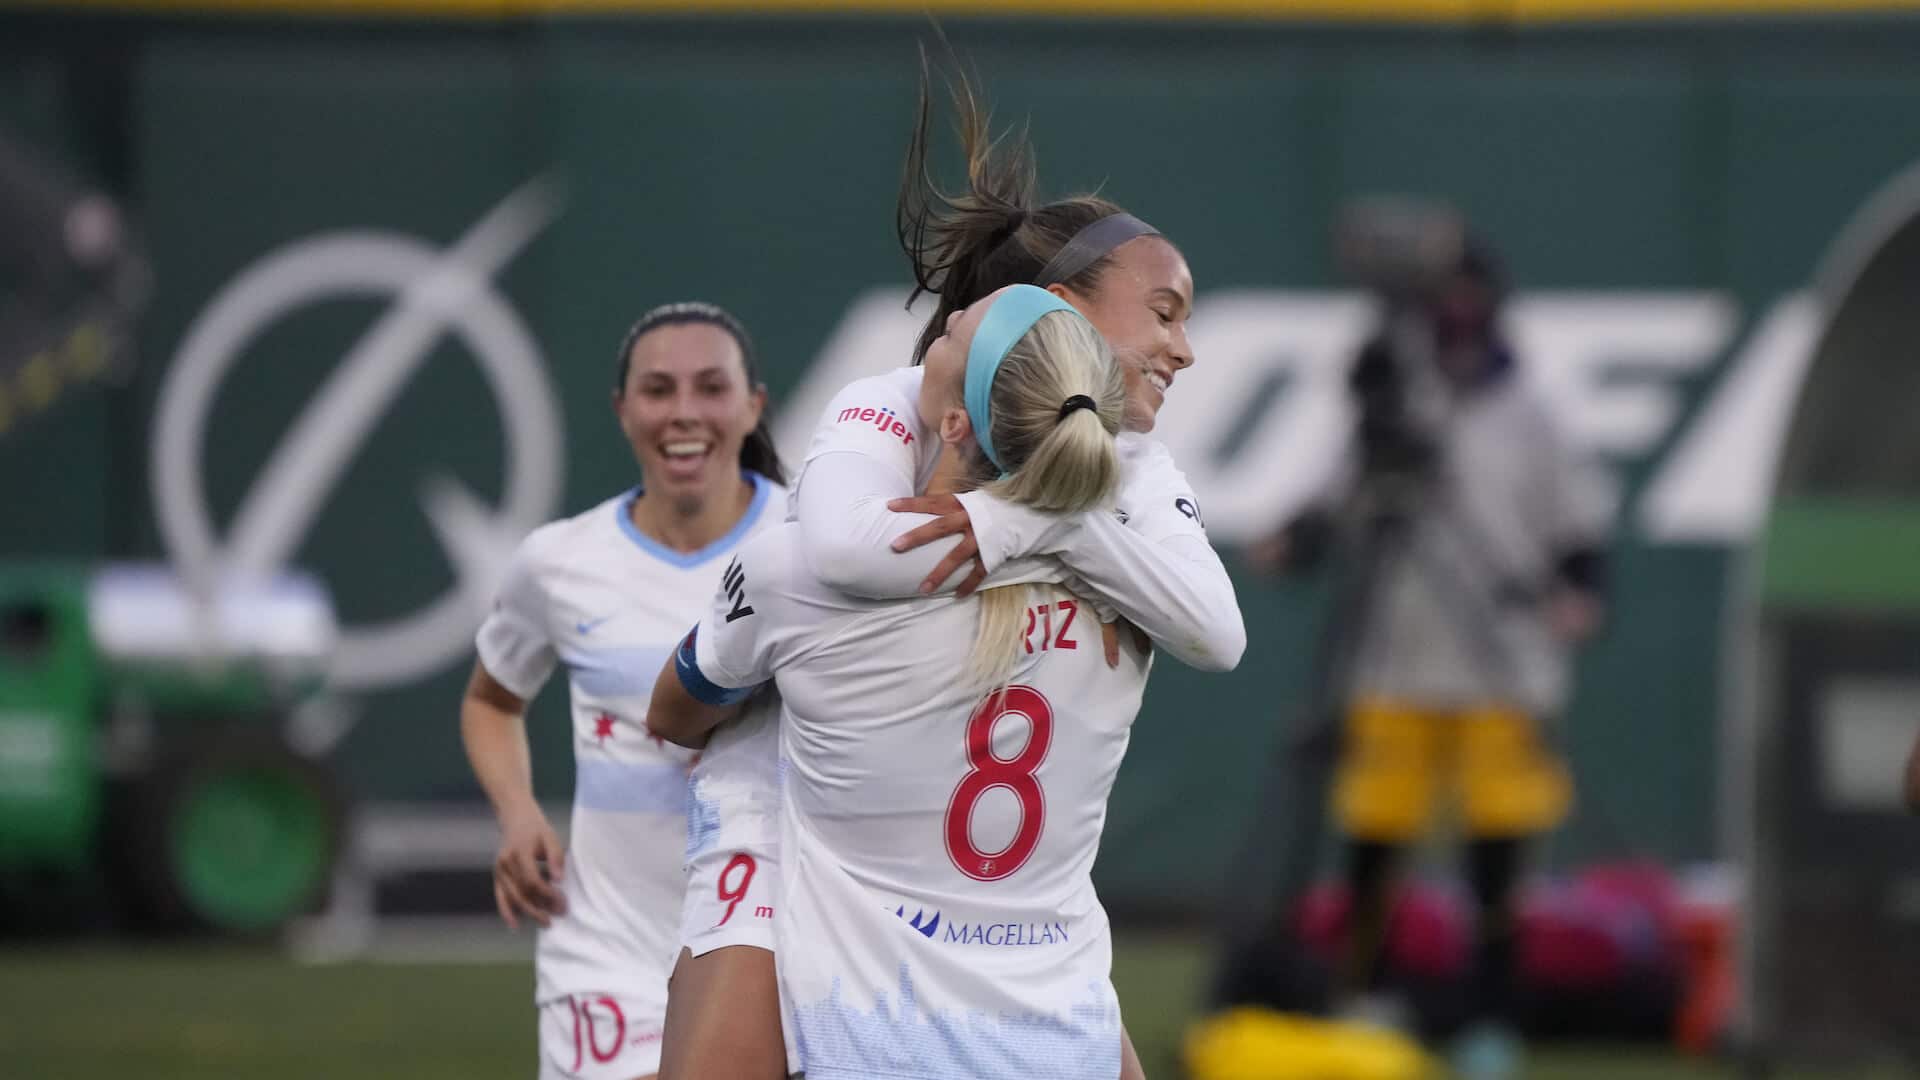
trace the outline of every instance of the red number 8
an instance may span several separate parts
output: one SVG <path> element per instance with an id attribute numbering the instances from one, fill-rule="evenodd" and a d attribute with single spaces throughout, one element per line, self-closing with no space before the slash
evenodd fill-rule
<path id="1" fill-rule="evenodd" d="M 962 777 L 951 796 L 945 819 L 946 848 L 951 860 L 964 876 L 981 881 L 996 881 L 1014 874 L 1035 851 L 1044 825 L 1044 793 L 1034 773 L 1044 760 L 1050 747 L 1053 719 L 1050 704 L 1038 690 L 1025 685 L 1012 685 L 986 699 L 973 713 L 965 729 L 965 745 L 969 771 Z M 1011 790 L 1020 804 L 1019 826 L 1006 848 L 996 852 L 981 852 L 971 839 L 971 819 L 980 799 L 995 787 Z M 1026 716 L 1030 724 L 1027 743 L 1014 758 L 1001 759 L 992 752 L 992 733 L 998 721 L 1012 712 Z"/>

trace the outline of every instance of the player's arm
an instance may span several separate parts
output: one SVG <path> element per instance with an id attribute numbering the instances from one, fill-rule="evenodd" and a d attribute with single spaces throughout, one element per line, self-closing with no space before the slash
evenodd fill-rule
<path id="1" fill-rule="evenodd" d="M 1012 556 L 1026 553 L 1018 538 L 990 532 L 984 536 L 967 522 L 963 510 L 957 520 L 891 509 L 888 502 L 914 496 L 919 450 L 912 443 L 918 436 L 907 422 L 863 419 L 879 407 L 892 416 L 912 416 L 917 405 L 879 379 L 855 381 L 829 405 L 815 434 L 795 494 L 796 519 L 801 526 L 801 548 L 820 582 L 849 595 L 875 599 L 905 598 L 922 593 L 921 584 L 943 566 L 936 589 L 969 592 L 983 583 L 986 567 L 975 558 L 983 543 Z M 925 537 L 917 530 L 938 524 L 937 537 Z M 896 543 L 908 534 L 921 538 L 912 547 Z M 972 562 L 976 571 L 964 577 L 953 572 Z M 926 542 L 948 536 L 958 536 L 952 542 Z M 994 585 L 1014 582 L 996 579 Z"/>
<path id="2" fill-rule="evenodd" d="M 1246 634 L 1234 587 L 1220 558 L 1208 542 L 1191 487 L 1160 446 L 1131 460 L 1123 498 L 1130 515 L 1125 523 L 1103 510 L 1049 520 L 1044 516 L 1014 523 L 1009 531 L 1033 530 L 1035 551 L 1056 556 L 1092 598 L 1128 620 L 1185 663 L 1205 671 L 1231 671 L 1245 650 Z M 975 491 L 958 497 L 980 522 L 1002 514 L 1002 504 Z"/>
<path id="3" fill-rule="evenodd" d="M 894 538 L 932 520 L 924 515 L 895 513 L 886 506 L 890 499 L 912 495 L 911 474 L 861 452 L 832 451 L 810 460 L 795 498 L 804 554 L 823 583 L 851 595 L 875 599 L 901 598 L 916 595 L 920 583 L 957 544 L 951 543 L 931 545 L 903 553 L 892 550 Z"/>
<path id="4" fill-rule="evenodd" d="M 501 820 L 540 814 L 533 790 L 530 757 L 524 719 L 527 701 L 500 683 L 478 660 L 473 667 L 460 707 L 461 738 L 478 783 Z"/>
<path id="5" fill-rule="evenodd" d="M 713 729 L 736 714 L 753 691 L 774 678 L 776 605 L 781 603 L 798 522 L 766 530 L 741 547 L 723 573 L 709 608 L 670 656 L 657 676 L 646 720 L 651 733 L 679 745 L 699 748 Z"/>
<path id="6" fill-rule="evenodd" d="M 1114 614 L 1124 617 L 1182 661 L 1204 671 L 1228 671 L 1237 665 L 1245 647 L 1245 627 L 1231 579 L 1206 537 L 1192 490 L 1161 447 L 1130 464 L 1127 497 L 1131 515 L 1125 524 L 1103 510 L 1060 518 L 1012 505 L 981 492 L 911 500 L 912 507 L 941 513 L 945 500 L 965 507 L 977 526 L 987 527 L 1038 554 L 1055 556 L 1068 571 L 1073 588 L 1093 602 L 1104 623 Z M 986 567 L 997 577 L 1002 571 L 1005 549 L 982 547 Z"/>
<path id="7" fill-rule="evenodd" d="M 517 930 L 522 915 L 544 927 L 567 909 L 559 885 L 564 872 L 565 849 L 535 799 L 525 721 L 526 705 L 550 674 L 557 660 L 545 627 L 546 596 L 531 572 L 530 559 L 523 547 L 510 566 L 493 611 L 483 623 L 476 640 L 479 654 L 460 705 L 461 738 L 475 777 L 493 807 L 502 835 L 494 867 L 494 888 L 497 908 L 506 923 Z"/>
<path id="8" fill-rule="evenodd" d="M 1237 666 L 1246 646 L 1246 631 L 1233 585 L 1220 558 L 1203 536 L 1179 532 L 1155 539 L 1101 511 L 1078 515 L 1057 537 L 1051 549 L 1073 574 L 1117 611 L 1183 662 L 1204 671 L 1228 671 Z"/>
<path id="9" fill-rule="evenodd" d="M 710 733 L 722 723 L 736 715 L 757 686 L 729 687 L 716 682 L 702 670 L 698 660 L 697 638 L 701 628 L 697 626 L 685 638 L 665 664 L 656 681 L 647 714 L 647 724 L 651 733 L 677 745 L 696 749 L 704 746 Z"/>

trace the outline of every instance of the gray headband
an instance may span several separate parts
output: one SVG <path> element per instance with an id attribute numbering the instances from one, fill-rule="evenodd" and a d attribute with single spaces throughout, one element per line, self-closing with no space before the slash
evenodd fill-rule
<path id="1" fill-rule="evenodd" d="M 1042 287 L 1067 281 L 1124 243 L 1140 236 L 1161 234 L 1156 228 L 1125 212 L 1100 218 L 1080 230 L 1040 271 L 1033 283 Z"/>

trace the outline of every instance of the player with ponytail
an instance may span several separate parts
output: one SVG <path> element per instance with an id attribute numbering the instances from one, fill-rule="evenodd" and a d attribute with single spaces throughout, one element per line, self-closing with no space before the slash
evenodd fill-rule
<path id="1" fill-rule="evenodd" d="M 1111 980 L 1111 935 L 1090 877 L 1107 803 L 1145 684 L 1147 655 L 1127 645 L 1112 666 L 1095 646 L 1078 599 L 1059 587 L 1060 567 L 1027 559 L 1028 576 L 999 569 L 979 595 L 854 601 L 824 582 L 799 549 L 796 522 L 749 543 L 736 563 L 740 597 L 723 592 L 657 678 L 648 716 L 662 736 L 692 746 L 769 681 L 779 691 L 783 750 L 779 897 L 774 924 L 780 998 L 794 1070 L 821 1076 L 1046 1076 L 1063 1080 L 1110 1080 L 1121 1075 L 1125 1040 Z M 929 491 L 986 493 L 1063 527 L 1077 516 L 1107 513 L 1121 471 L 1115 439 L 1125 411 L 1123 384 L 1106 344 L 1071 306 L 1037 287 L 1015 284 L 955 313 L 926 351 L 919 408 L 939 445 Z"/>
<path id="2" fill-rule="evenodd" d="M 968 186 L 958 194 L 941 191 L 928 170 L 929 79 L 925 78 L 895 221 L 919 291 L 932 292 L 938 303 L 907 367 L 853 383 L 835 397 L 814 437 L 794 493 L 794 543 L 823 584 L 858 601 L 970 592 L 978 586 L 1067 579 L 1103 622 L 1122 615 L 1178 658 L 1203 670 L 1231 670 L 1245 648 L 1245 629 L 1231 582 L 1205 535 L 1194 493 L 1163 446 L 1145 437 L 1175 376 L 1194 362 L 1184 326 L 1192 308 L 1192 276 L 1179 250 L 1149 225 L 1095 195 L 1039 203 L 1029 149 L 1019 140 L 992 140 L 966 80 L 956 79 L 954 96 L 968 161 Z M 1035 493 L 1013 477 L 930 489 L 949 419 L 924 395 L 939 382 L 919 362 L 939 368 L 934 346 L 961 311 L 1012 284 L 1049 295 L 1105 340 L 1123 389 L 1122 434 L 1113 444 L 1118 477 L 1105 504 L 1063 516 L 1025 501 Z M 769 994 L 775 976 L 771 947 L 700 952 L 724 891 L 688 888 L 688 948 L 681 957 L 670 1005 L 663 1080 L 700 1077 L 722 1064 L 770 1080 L 796 1064 L 790 1039 L 786 1060 L 760 1052 L 782 1019 Z M 694 793 L 695 820 L 722 813 L 727 805 L 763 797 L 779 751 L 772 731 L 764 731 L 757 760 L 741 748 Z M 974 676 L 989 679 L 998 669 L 990 643 L 1024 629 L 1029 607 L 989 596 Z M 1101 395 L 1075 390 L 1050 404 L 1061 431 L 1083 430 L 1088 419 L 1058 412 L 1079 396 L 1098 401 L 1103 426 L 1113 417 Z M 690 880 L 718 874 L 736 855 L 720 844 L 689 864 Z M 978 428 L 1023 447 L 1033 431 Z M 773 866 L 773 845 L 753 846 L 755 866 Z M 1007 410 L 1003 416 L 1047 417 L 1046 410 Z M 978 564 L 964 582 L 954 572 L 969 561 Z M 1107 653 L 1118 664 L 1117 638 L 1108 638 Z M 931 542 L 964 533 L 950 545 Z"/>
<path id="3" fill-rule="evenodd" d="M 964 445 L 958 436 L 962 427 L 973 437 L 958 481 L 950 490 L 979 490 L 1018 506 L 1057 515 L 1101 510 L 1118 482 L 1119 463 L 1114 441 L 1126 402 L 1119 372 L 1103 339 L 1069 305 L 1032 286 L 1019 285 L 998 291 L 971 309 L 950 314 L 947 330 L 929 343 L 919 406 L 920 415 L 935 418 L 943 446 Z M 1016 663 L 1030 587 L 1010 583 L 981 591 L 982 609 L 969 669 L 978 681 L 1004 685 Z M 1007 329 L 1026 319 L 1030 326 L 995 360 L 989 354 Z M 971 345 L 963 355 L 954 343 L 963 336 Z"/>
<path id="4" fill-rule="evenodd" d="M 895 223 L 919 292 L 931 293 L 938 301 L 913 355 L 918 364 L 955 312 L 1010 284 L 1031 283 L 1070 305 L 1104 337 L 1119 361 L 1127 402 L 1119 448 L 1122 476 L 1113 513 L 1083 516 L 1073 536 L 1041 550 L 1047 524 L 992 492 L 914 497 L 934 457 L 918 402 L 921 370 L 909 367 L 854 382 L 831 402 L 807 452 L 794 498 L 806 553 L 829 583 L 853 595 L 884 599 L 952 588 L 965 596 L 996 567 L 1024 555 L 1051 554 L 1065 563 L 1107 615 L 1122 614 L 1178 658 L 1205 671 L 1230 670 L 1245 647 L 1244 627 L 1231 581 L 1206 537 L 1195 494 L 1163 445 L 1147 437 L 1174 377 L 1195 360 L 1185 327 L 1192 308 L 1193 280 L 1183 255 L 1158 230 L 1106 199 L 1088 195 L 1039 202 L 1031 148 L 1020 137 L 995 138 L 966 78 L 956 75 L 951 83 L 966 162 L 967 186 L 951 193 L 934 182 L 929 163 L 930 73 L 923 71 L 919 115 L 909 148 Z M 900 433 L 856 419 L 883 413 L 899 419 Z M 971 561 L 973 571 L 956 583 L 955 572 Z M 924 546 L 959 533 L 959 542 Z"/>

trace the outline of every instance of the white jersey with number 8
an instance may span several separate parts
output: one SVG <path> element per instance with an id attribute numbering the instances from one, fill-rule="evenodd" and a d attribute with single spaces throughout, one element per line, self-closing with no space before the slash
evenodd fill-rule
<path id="1" fill-rule="evenodd" d="M 1120 1016 L 1112 986 L 1110 930 L 1090 879 L 1111 789 L 1144 688 L 1147 660 L 1128 647 L 1117 669 L 1104 661 L 1099 626 L 1079 601 L 1050 586 L 1031 587 L 1018 667 L 1003 695 L 969 683 L 966 672 L 980 604 L 946 597 L 874 602 L 846 597 L 817 582 L 788 524 L 743 546 L 712 609 L 680 650 L 680 678 L 699 697 L 774 679 L 782 697 L 783 807 L 780 898 L 775 921 L 783 1010 L 797 1060 L 812 1080 L 904 1075 L 928 1078 L 1016 1075 L 1111 1080 L 1120 1070 Z"/>

